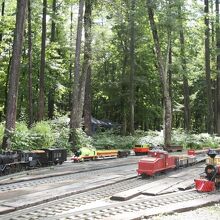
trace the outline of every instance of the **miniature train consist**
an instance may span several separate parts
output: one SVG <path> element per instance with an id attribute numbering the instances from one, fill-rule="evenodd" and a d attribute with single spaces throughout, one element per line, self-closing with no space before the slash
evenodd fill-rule
<path id="1" fill-rule="evenodd" d="M 208 158 L 206 161 L 206 166 L 204 172 L 205 175 L 201 175 L 200 178 L 194 180 L 195 184 L 195 187 L 198 192 L 208 192 L 215 191 L 217 187 L 218 189 L 220 186 L 220 156 L 216 150 L 211 150 L 211 149 L 207 152 Z"/>
<path id="2" fill-rule="evenodd" d="M 109 150 L 98 150 L 92 147 L 83 147 L 79 149 L 74 151 L 74 154 L 71 159 L 73 163 L 74 162 L 79 162 L 87 160 L 94 160 L 108 158 L 115 158 L 120 157 L 118 158 L 124 157 L 128 157 L 126 156 L 130 155 L 130 150 L 115 150 L 117 149 Z"/>
<path id="3" fill-rule="evenodd" d="M 148 151 L 148 156 L 145 157 L 139 160 L 138 165 L 137 174 L 143 176 L 154 176 L 154 175 L 162 172 L 166 172 L 168 170 L 182 167 L 186 167 L 192 165 L 196 163 L 196 159 L 194 155 L 169 155 L 167 151 L 155 149 Z"/>
<path id="4" fill-rule="evenodd" d="M 166 146 L 159 145 L 155 147 L 150 146 L 147 144 L 136 144 L 133 149 L 133 150 L 135 153 L 135 155 L 144 155 L 148 154 L 148 152 L 154 148 L 156 148 L 167 151 L 168 152 L 182 152 L 183 148 L 183 146 L 179 145 L 171 145 L 164 147 Z"/>
<path id="5" fill-rule="evenodd" d="M 67 160 L 67 151 L 66 149 L 56 148 L 53 149 L 51 148 L 47 149 L 44 149 L 28 151 L 22 151 L 20 150 L 7 152 L 3 152 L 0 156 L 0 175 L 4 175 L 25 170 L 32 168 L 45 166 L 52 165 L 62 164 L 63 162 Z"/>

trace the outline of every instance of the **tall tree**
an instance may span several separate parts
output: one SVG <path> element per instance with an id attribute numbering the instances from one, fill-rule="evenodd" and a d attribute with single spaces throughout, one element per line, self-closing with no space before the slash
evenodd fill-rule
<path id="1" fill-rule="evenodd" d="M 25 24 L 25 20 L 27 4 L 27 0 L 17 0 L 16 26 L 15 27 L 13 45 L 13 50 L 9 80 L 9 87 L 7 101 L 7 105 L 6 120 L 4 136 L 2 146 L 3 149 L 10 148 L 10 136 L 11 132 L 15 129 L 16 116 L 17 104 L 18 89 L 20 72 L 20 66 L 22 50 L 24 31 Z"/>
<path id="2" fill-rule="evenodd" d="M 47 0 L 43 0 L 43 8 L 42 25 L 42 29 L 41 46 L 41 56 L 40 73 L 39 91 L 39 96 L 38 113 L 38 121 L 39 121 L 43 120 L 45 112 L 45 66 L 46 60 L 45 60 L 46 42 L 46 24 L 47 6 Z"/>
<path id="3" fill-rule="evenodd" d="M 84 56 L 84 69 L 86 76 L 85 92 L 84 111 L 84 121 L 85 131 L 88 135 L 92 135 L 92 128 L 91 119 L 92 115 L 91 110 L 92 112 L 91 103 L 91 80 L 92 68 L 91 64 L 92 56 L 92 50 L 91 46 L 92 38 L 91 28 L 92 22 L 92 0 L 86 0 L 85 3 L 84 25 L 85 31 L 85 37 Z"/>
<path id="4" fill-rule="evenodd" d="M 73 61 L 72 56 L 73 58 L 73 54 L 74 53 L 70 52 L 69 59 L 70 60 L 69 65 L 69 94 L 68 94 L 69 96 L 68 101 L 69 103 L 68 104 L 70 112 L 72 108 L 71 102 L 72 104 L 72 96 L 71 89 L 72 85 L 73 81 L 72 83 L 73 75 L 72 77 L 73 73 Z M 71 5 L 70 20 L 70 50 L 73 50 L 73 5 Z"/>
<path id="5" fill-rule="evenodd" d="M 28 124 L 30 128 L 34 121 L 33 114 L 33 79 L 32 75 L 33 69 L 32 52 L 32 22 L 31 24 L 32 17 L 31 13 L 32 11 L 31 0 L 28 0 L 28 112 L 29 120 Z"/>
<path id="6" fill-rule="evenodd" d="M 220 26 L 219 15 L 219 0 L 216 0 L 216 41 L 217 59 L 217 117 L 216 130 L 218 135 L 220 135 L 220 29 L 219 24 Z"/>
<path id="7" fill-rule="evenodd" d="M 9 60 L 7 75 L 6 79 L 5 92 L 4 90 L 5 95 L 5 101 L 4 110 L 4 114 L 6 114 L 7 102 L 7 98 L 8 86 L 8 82 L 9 74 L 11 63 L 11 57 Z M 1 12 L 1 22 L 4 23 L 5 7 L 5 0 L 2 0 L 2 2 L 1 7 L 2 5 Z M 2 42 L 3 36 L 3 30 L 1 30 L 0 35 L 0 42 Z M 2 116 L 0 113 L 0 120 Z"/>
<path id="8" fill-rule="evenodd" d="M 1 14 L 2 24 L 4 21 L 5 7 L 5 0 L 2 0 L 2 2 L 1 6 L 2 6 L 1 10 Z M 0 33 L 0 43 L 2 41 L 3 35 L 3 29 Z"/>
<path id="9" fill-rule="evenodd" d="M 159 72 L 162 85 L 163 92 L 164 108 L 164 145 L 167 146 L 171 144 L 171 138 L 172 118 L 171 99 L 169 91 L 169 82 L 167 74 L 168 72 L 168 68 L 169 52 L 170 48 L 171 36 L 170 30 L 168 30 L 167 43 L 166 57 L 165 62 L 161 51 L 161 47 L 158 33 L 156 24 L 154 18 L 153 0 L 147 0 L 147 6 L 149 19 L 152 33 L 153 37 L 156 55 L 157 59 L 158 69 Z"/>
<path id="10" fill-rule="evenodd" d="M 188 83 L 186 59 L 185 48 L 185 41 L 184 32 L 183 21 L 181 5 L 179 7 L 180 26 L 180 31 L 179 35 L 180 43 L 180 54 L 182 67 L 183 77 L 183 83 L 184 107 L 184 128 L 188 133 L 190 130 L 190 109 L 189 102 L 190 104 L 189 95 L 189 87 Z"/>
<path id="11" fill-rule="evenodd" d="M 70 137 L 69 139 L 71 144 L 73 148 L 76 146 L 77 140 L 77 129 L 80 128 L 82 116 L 82 112 L 80 110 L 81 103 L 79 103 L 81 97 L 80 90 L 80 62 L 81 46 L 82 36 L 83 16 L 84 0 L 79 0 L 79 7 L 78 18 L 77 31 L 76 44 L 75 53 L 74 72 L 74 80 L 72 98 L 72 106 L 70 120 Z"/>
<path id="12" fill-rule="evenodd" d="M 54 106 L 55 102 L 54 98 L 55 94 L 55 86 L 56 85 L 52 84 L 50 90 L 49 88 L 48 97 L 48 118 L 51 119 L 53 118 L 54 114 Z M 57 5 L 56 7 L 57 1 L 58 0 L 53 0 L 52 7 L 53 14 L 52 15 L 51 33 L 51 43 L 55 42 L 56 38 L 56 25 L 55 21 L 56 13 Z"/>
<path id="13" fill-rule="evenodd" d="M 212 92 L 211 87 L 212 87 L 211 82 L 211 78 L 210 59 L 210 37 L 209 18 L 209 0 L 204 0 L 205 8 L 204 6 L 205 18 L 205 59 L 205 64 L 206 82 L 207 101 L 207 111 L 208 109 L 207 116 L 207 129 L 208 133 L 212 134 L 213 132 L 213 123 L 214 125 L 213 116 L 213 105 Z"/>
<path id="14" fill-rule="evenodd" d="M 134 134 L 134 113 L 135 99 L 134 95 L 135 85 L 134 79 L 135 71 L 135 24 L 134 20 L 135 20 L 134 16 L 135 10 L 135 0 L 132 0 L 131 3 L 131 7 L 130 24 L 130 130 L 131 134 Z"/>

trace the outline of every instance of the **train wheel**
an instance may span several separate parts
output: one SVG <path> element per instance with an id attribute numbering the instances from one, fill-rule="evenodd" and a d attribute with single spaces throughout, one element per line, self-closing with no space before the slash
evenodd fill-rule
<path id="1" fill-rule="evenodd" d="M 142 173 L 141 176 L 144 180 L 145 179 L 148 177 L 146 173 Z"/>

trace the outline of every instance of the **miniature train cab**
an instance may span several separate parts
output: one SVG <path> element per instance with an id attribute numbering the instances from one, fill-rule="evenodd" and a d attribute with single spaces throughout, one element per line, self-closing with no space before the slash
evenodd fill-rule
<path id="1" fill-rule="evenodd" d="M 174 156 L 170 156 L 168 153 L 168 152 L 161 150 L 157 151 L 153 151 L 153 150 L 148 152 L 148 157 L 145 157 L 140 160 L 138 164 L 138 170 L 137 168 L 138 175 L 143 175 L 152 176 L 157 173 L 168 170 L 168 169 L 172 169 L 176 167 L 176 157 Z"/>

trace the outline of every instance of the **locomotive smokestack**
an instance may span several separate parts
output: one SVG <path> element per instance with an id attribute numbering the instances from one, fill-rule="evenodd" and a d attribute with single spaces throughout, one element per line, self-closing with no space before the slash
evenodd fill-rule
<path id="1" fill-rule="evenodd" d="M 209 149 L 208 153 L 206 154 L 213 159 L 216 157 L 217 153 L 215 150 Z"/>

